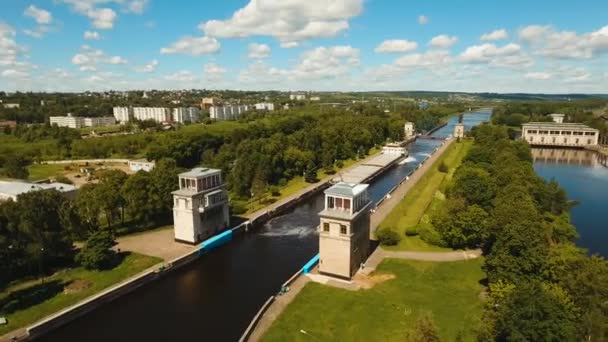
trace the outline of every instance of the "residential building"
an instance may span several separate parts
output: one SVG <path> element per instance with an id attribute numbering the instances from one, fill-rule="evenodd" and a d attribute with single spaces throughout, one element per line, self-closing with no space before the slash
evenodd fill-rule
<path id="1" fill-rule="evenodd" d="M 221 103 L 219 99 L 211 97 L 212 98 L 202 98 L 201 103 L 201 109 L 209 109 L 210 107 L 219 106 Z"/>
<path id="2" fill-rule="evenodd" d="M 128 122 L 132 120 L 133 116 L 133 113 L 132 108 L 128 107 L 114 107 L 113 110 L 113 115 L 116 121 L 117 121 L 123 124 Z"/>
<path id="3" fill-rule="evenodd" d="M 116 120 L 113 116 L 110 116 L 106 117 L 91 117 L 83 118 L 83 126 L 86 127 L 102 127 L 111 126 L 116 124 Z"/>
<path id="4" fill-rule="evenodd" d="M 0 121 L 0 129 L 3 129 L 7 128 L 14 129 L 17 127 L 17 122 L 15 121 Z"/>
<path id="5" fill-rule="evenodd" d="M 20 104 L 18 103 L 5 103 L 7 104 L 3 104 L 3 107 L 7 109 L 18 109 L 20 108 Z"/>
<path id="6" fill-rule="evenodd" d="M 75 116 L 72 116 L 72 114 L 68 113 L 67 116 L 55 116 L 49 117 L 49 121 L 51 125 L 56 125 L 60 127 L 67 127 L 75 129 L 78 129 L 84 127 L 84 122 L 83 118 Z"/>
<path id="7" fill-rule="evenodd" d="M 129 160 L 128 163 L 129 169 L 134 172 L 142 171 L 149 172 L 155 167 L 155 162 L 153 161 L 149 161 L 146 159 L 139 159 L 135 160 Z"/>
<path id="8" fill-rule="evenodd" d="M 310 101 L 316 101 L 314 102 L 320 101 L 320 97 L 318 96 L 314 96 L 310 98 Z"/>
<path id="9" fill-rule="evenodd" d="M 141 121 L 152 120 L 160 123 L 167 122 L 171 121 L 171 113 L 169 108 L 159 107 L 133 107 L 132 109 L 134 118 Z"/>
<path id="10" fill-rule="evenodd" d="M 306 100 L 306 95 L 302 94 L 290 94 L 290 100 L 301 101 Z"/>
<path id="11" fill-rule="evenodd" d="M 187 123 L 187 122 L 191 123 L 199 121 L 201 116 L 201 109 L 194 107 L 182 107 L 178 108 L 172 108 L 172 118 L 173 122 L 183 123 Z"/>
<path id="12" fill-rule="evenodd" d="M 596 146 L 599 142 L 599 130 L 587 126 L 582 124 L 572 123 L 530 122 L 522 125 L 522 139 L 526 141 L 531 145 L 538 146 L 552 146 L 575 147 Z"/>
<path id="13" fill-rule="evenodd" d="M 563 123 L 563 122 L 565 115 L 566 114 L 561 114 L 555 113 L 553 114 L 549 114 L 548 117 L 549 115 L 552 119 L 554 123 L 558 123 L 559 124 Z"/>
<path id="14" fill-rule="evenodd" d="M 274 111 L 274 103 L 264 102 L 262 103 L 258 103 L 254 105 L 255 109 L 259 111 Z"/>
<path id="15" fill-rule="evenodd" d="M 0 181 L 0 202 L 3 201 L 10 200 L 17 201 L 17 197 L 22 194 L 34 191 L 54 189 L 64 193 L 68 197 L 73 198 L 75 195 L 77 190 L 75 186 L 62 183 L 41 183 L 39 184 L 22 181 Z"/>
<path id="16" fill-rule="evenodd" d="M 231 120 L 235 119 L 239 117 L 244 113 L 250 109 L 247 105 L 228 105 L 226 106 L 215 106 L 210 108 L 210 117 L 213 119 L 222 121 L 225 120 Z"/>
<path id="17" fill-rule="evenodd" d="M 415 133 L 415 128 L 414 123 L 410 122 L 406 122 L 404 125 L 404 136 L 406 140 L 411 138 L 415 136 L 416 132 Z"/>
<path id="18" fill-rule="evenodd" d="M 319 251 L 320 255 L 319 266 L 320 273 L 340 278 L 350 279 L 368 257 L 369 249 L 370 221 L 369 211 L 371 204 L 368 194 L 368 185 L 339 182 L 325 191 L 325 209 L 319 213 L 320 218 L 319 235 Z"/>
<path id="19" fill-rule="evenodd" d="M 205 168 L 196 168 L 179 175 L 179 190 L 173 192 L 174 202 L 173 212 L 174 216 L 174 232 L 176 241 L 195 244 L 228 228 L 229 223 L 228 197 L 225 183 L 222 178 L 222 170 Z"/>

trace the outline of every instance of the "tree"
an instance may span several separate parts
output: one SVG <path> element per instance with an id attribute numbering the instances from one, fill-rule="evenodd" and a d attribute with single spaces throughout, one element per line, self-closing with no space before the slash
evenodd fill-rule
<path id="1" fill-rule="evenodd" d="M 10 156 L 6 157 L 4 165 L 4 171 L 5 175 L 11 178 L 20 179 L 27 179 L 29 176 L 29 172 L 27 168 L 28 162 L 26 159 L 20 156 Z"/>
<path id="2" fill-rule="evenodd" d="M 152 186 L 153 188 L 151 177 L 147 172 L 140 171 L 129 177 L 123 186 L 121 190 L 122 195 L 126 202 L 126 210 L 130 217 L 137 223 L 146 226 L 150 225 L 153 221 L 153 218 L 156 213 L 156 203 L 154 203 L 154 198 L 150 198 L 150 193 L 153 191 Z"/>
<path id="3" fill-rule="evenodd" d="M 123 171 L 117 170 L 109 170 L 104 172 L 100 176 L 100 182 L 95 188 L 95 192 L 94 196 L 97 201 L 100 208 L 104 214 L 108 228 L 112 232 L 114 227 L 113 223 L 120 215 L 124 224 L 124 216 L 123 209 L 125 205 L 125 201 L 122 195 L 121 190 L 128 177 Z"/>
<path id="4" fill-rule="evenodd" d="M 408 342 L 439 342 L 440 340 L 436 325 L 430 314 L 424 314 L 418 318 L 414 324 L 414 325 L 407 334 L 405 340 Z"/>
<path id="5" fill-rule="evenodd" d="M 89 270 L 99 270 L 106 269 L 110 267 L 117 253 L 112 249 L 116 244 L 114 239 L 112 233 L 108 231 L 101 230 L 91 234 L 87 240 L 85 245 L 79 253 L 77 254 L 76 261 Z"/>
<path id="6" fill-rule="evenodd" d="M 443 210 L 439 210 L 431 219 L 432 224 L 440 235 L 442 240 L 450 247 L 455 248 L 475 248 L 480 246 L 484 242 L 488 235 L 489 223 L 489 215 L 483 208 L 477 205 L 466 206 L 463 200 L 455 199 L 447 199 Z"/>
<path id="7" fill-rule="evenodd" d="M 464 165 L 459 168 L 455 175 L 454 185 L 451 189 L 451 195 L 454 196 L 464 198 L 470 206 L 471 205 L 476 204 L 484 208 L 489 208 L 491 205 L 491 201 L 494 197 L 495 193 L 493 181 L 491 175 L 486 170 L 476 167 Z"/>
<path id="8" fill-rule="evenodd" d="M 309 161 L 305 171 L 304 177 L 306 182 L 310 183 L 314 183 L 317 182 L 317 169 L 313 161 Z"/>
<path id="9" fill-rule="evenodd" d="M 392 228 L 384 228 L 379 230 L 376 234 L 377 237 L 380 242 L 381 245 L 390 246 L 396 245 L 400 242 L 401 238 L 397 232 Z"/>
<path id="10" fill-rule="evenodd" d="M 155 168 L 150 173 L 150 177 L 152 181 L 153 200 L 157 200 L 157 209 L 160 215 L 170 213 L 173 207 L 173 197 L 172 192 L 179 188 L 178 179 L 178 175 L 182 170 L 176 166 L 175 160 L 171 159 L 162 159 L 156 163 Z"/>
<path id="11" fill-rule="evenodd" d="M 576 309 L 567 295 L 559 286 L 543 284 L 537 281 L 521 283 L 496 306 L 495 339 L 499 341 L 576 341 L 576 321 L 577 313 Z"/>

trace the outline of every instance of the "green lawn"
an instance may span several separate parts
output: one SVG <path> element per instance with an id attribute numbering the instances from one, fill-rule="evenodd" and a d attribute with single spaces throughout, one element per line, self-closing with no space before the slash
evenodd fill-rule
<path id="1" fill-rule="evenodd" d="M 382 248 L 393 250 L 441 251 L 449 249 L 431 245 L 421 240 L 418 236 L 412 237 L 405 236 L 406 229 L 417 226 L 433 202 L 437 203 L 437 197 L 443 196 L 439 191 L 444 190 L 447 180 L 451 179 L 454 173 L 473 144 L 472 140 L 465 140 L 460 143 L 453 143 L 408 193 L 405 197 L 386 218 L 380 225 L 379 228 L 391 227 L 396 229 L 402 237 L 400 243 L 395 246 L 387 246 Z M 450 168 L 447 174 L 438 171 L 438 167 L 442 161 Z"/>
<path id="2" fill-rule="evenodd" d="M 303 176 L 297 176 L 288 181 L 287 186 L 280 188 L 280 196 L 268 196 L 265 200 L 269 200 L 273 203 L 291 195 L 311 185 L 312 184 L 306 182 Z M 247 210 L 243 215 L 247 217 L 257 211 L 267 206 L 269 204 L 258 200 L 254 201 L 250 201 L 247 205 Z M 336 170 L 339 171 L 349 167 L 359 161 L 359 159 L 351 159 L 343 161 L 343 167 Z M 317 170 L 317 178 L 320 179 L 330 176 L 322 170 Z M 381 147 L 373 147 L 369 152 L 370 156 L 381 151 Z"/>
<path id="3" fill-rule="evenodd" d="M 481 267 L 483 261 L 479 259 L 469 261 L 442 263 L 389 259 L 380 264 L 377 273 L 393 273 L 397 278 L 378 284 L 370 290 L 350 291 L 313 283 L 309 283 L 273 324 L 262 340 L 267 341 L 405 341 L 405 334 L 419 315 L 430 311 L 438 328 L 442 341 L 453 341 L 456 335 L 460 333 L 465 341 L 474 341 L 474 329 L 480 317 L 483 304 L 479 296 L 483 289 L 479 282 L 484 276 Z M 301 328 L 315 338 L 300 333 Z"/>
<path id="4" fill-rule="evenodd" d="M 27 281 L 13 285 L 0 293 L 0 316 L 5 316 L 9 323 L 0 327 L 0 336 L 9 332 L 29 325 L 49 315 L 75 304 L 80 301 L 151 267 L 163 260 L 157 258 L 133 253 L 126 256 L 120 265 L 108 271 L 88 271 L 83 268 L 77 268 L 60 271 L 51 276 L 44 279 L 44 283 L 39 280 Z M 75 287 L 74 292 L 70 293 L 70 286 Z M 77 283 L 85 284 L 85 286 L 76 287 Z"/>
<path id="5" fill-rule="evenodd" d="M 28 166 L 29 175 L 28 179 L 32 181 L 42 180 L 45 179 L 55 177 L 61 174 L 65 171 L 65 165 L 57 164 L 33 164 Z"/>

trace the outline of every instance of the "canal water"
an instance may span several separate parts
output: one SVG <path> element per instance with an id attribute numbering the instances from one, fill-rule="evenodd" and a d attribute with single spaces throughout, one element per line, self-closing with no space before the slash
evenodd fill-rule
<path id="1" fill-rule="evenodd" d="M 281 285 L 318 252 L 318 239 L 315 228 L 320 224 L 317 214 L 322 208 L 323 202 L 320 194 L 286 214 L 268 221 L 265 226 L 254 232 L 237 235 L 233 241 L 160 280 L 156 281 L 101 307 L 40 339 L 51 342 L 85 341 L 89 342 L 124 341 L 237 341 L 253 317 L 266 300 L 278 291 Z M 370 196 L 375 203 L 418 166 L 420 162 L 442 143 L 436 140 L 419 140 L 410 146 L 410 158 L 408 163 L 391 168 L 370 185 Z M 463 117 L 466 129 L 489 119 L 491 111 L 470 112 Z M 457 117 L 452 117 L 447 125 L 432 134 L 437 137 L 446 137 L 452 134 Z"/>
<path id="2" fill-rule="evenodd" d="M 578 205 L 571 209 L 571 220 L 580 235 L 577 244 L 582 247 L 587 248 L 590 253 L 597 253 L 608 258 L 608 225 L 605 219 L 605 214 L 608 209 L 608 168 L 600 155 L 592 151 L 567 149 L 543 149 L 533 148 L 532 152 L 535 169 L 538 175 L 548 180 L 555 179 L 567 191 L 569 199 L 579 201 Z"/>

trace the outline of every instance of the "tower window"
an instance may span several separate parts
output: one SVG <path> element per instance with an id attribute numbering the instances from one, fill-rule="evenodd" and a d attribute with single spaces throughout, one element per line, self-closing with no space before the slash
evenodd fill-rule
<path id="1" fill-rule="evenodd" d="M 323 231 L 325 232 L 329 232 L 330 228 L 330 227 L 329 223 L 325 222 L 323 224 Z"/>
<path id="2" fill-rule="evenodd" d="M 346 225 L 340 225 L 340 234 L 345 234 L 343 235 L 347 234 L 347 229 Z"/>

